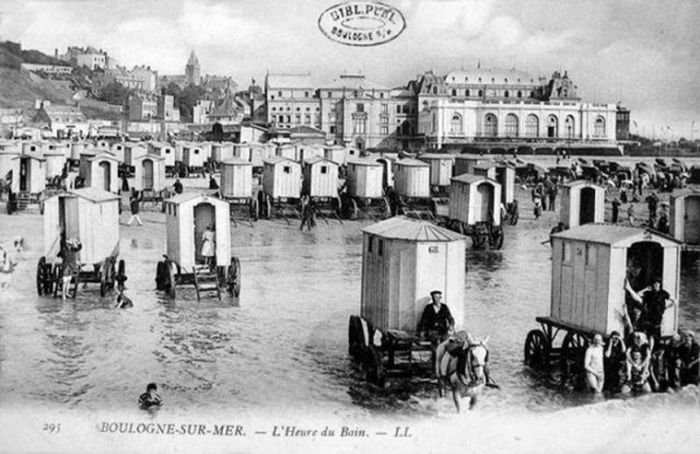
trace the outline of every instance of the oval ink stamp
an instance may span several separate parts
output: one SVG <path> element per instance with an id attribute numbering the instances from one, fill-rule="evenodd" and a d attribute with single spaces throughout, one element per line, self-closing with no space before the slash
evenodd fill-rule
<path id="1" fill-rule="evenodd" d="M 376 1 L 351 1 L 332 6 L 321 14 L 318 21 L 318 26 L 325 36 L 332 40 L 345 45 L 356 46 L 374 46 L 389 42 L 398 37 L 406 27 L 406 22 L 402 13 L 395 7 Z"/>

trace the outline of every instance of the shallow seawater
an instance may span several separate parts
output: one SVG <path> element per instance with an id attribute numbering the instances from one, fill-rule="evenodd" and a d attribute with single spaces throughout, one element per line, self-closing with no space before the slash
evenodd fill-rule
<path id="1" fill-rule="evenodd" d="M 18 256 L 19 266 L 8 289 L 0 289 L 0 406 L 33 405 L 92 410 L 104 408 L 131 409 L 148 382 L 156 382 L 169 407 L 187 412 L 217 412 L 229 409 L 321 409 L 343 417 L 373 414 L 404 415 L 435 415 L 454 411 L 448 399 L 438 400 L 434 385 L 423 379 L 392 379 L 383 391 L 367 386 L 362 371 L 350 361 L 347 351 L 348 317 L 359 313 L 361 266 L 361 228 L 370 222 L 320 221 L 316 231 L 300 233 L 297 221 L 260 221 L 253 227 L 243 223 L 232 229 L 233 252 L 242 260 L 242 292 L 239 300 L 207 298 L 197 302 L 194 289 L 178 288 L 178 298 L 170 300 L 155 290 L 155 265 L 165 251 L 165 225 L 161 213 L 144 212 L 145 227 L 122 227 L 121 256 L 126 261 L 128 294 L 134 302 L 133 309 L 113 310 L 113 296 L 100 299 L 96 286 L 81 289 L 76 299 L 67 301 L 35 295 L 35 267 L 42 250 L 42 223 L 38 213 L 0 218 L 4 239 L 22 232 L 30 248 Z M 501 386 L 501 391 L 487 390 L 479 402 L 480 409 L 499 411 L 513 409 L 546 412 L 592 402 L 588 395 L 561 391 L 550 377 L 532 371 L 523 365 L 523 344 L 528 331 L 538 327 L 534 317 L 548 314 L 550 285 L 550 248 L 542 243 L 556 219 L 551 212 L 538 222 L 527 212 L 517 227 L 508 227 L 502 252 L 467 252 L 466 328 L 477 337 L 490 336 L 492 375 Z M 681 292 L 681 326 L 700 326 L 698 265 L 692 262 L 684 263 Z"/>

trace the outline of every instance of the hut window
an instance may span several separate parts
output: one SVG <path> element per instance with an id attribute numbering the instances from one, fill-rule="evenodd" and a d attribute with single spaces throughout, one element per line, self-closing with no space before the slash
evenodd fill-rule
<path id="1" fill-rule="evenodd" d="M 194 152 L 194 154 L 199 154 L 199 150 L 197 149 L 195 149 Z"/>
<path id="2" fill-rule="evenodd" d="M 373 237 L 370 237 L 368 243 L 368 251 L 370 254 L 373 250 Z"/>
<path id="3" fill-rule="evenodd" d="M 586 267 L 589 267 L 594 268 L 596 265 L 596 247 L 593 245 L 587 244 L 586 247 L 586 264 L 585 262 Z"/>
<path id="4" fill-rule="evenodd" d="M 291 167 L 289 166 L 284 166 L 283 168 L 283 172 L 289 174 L 291 173 Z"/>
<path id="5" fill-rule="evenodd" d="M 30 151 L 35 151 L 36 149 L 36 147 L 32 146 L 30 147 Z"/>
<path id="6" fill-rule="evenodd" d="M 571 245 L 572 244 L 564 242 L 566 243 L 563 243 L 562 254 L 562 261 L 567 263 L 571 261 Z"/>
<path id="7" fill-rule="evenodd" d="M 170 154 L 171 152 L 171 150 L 170 149 L 166 149 L 165 152 L 166 154 Z"/>
<path id="8" fill-rule="evenodd" d="M 383 240 L 378 240 L 377 249 L 377 255 L 379 256 L 383 256 Z"/>
<path id="9" fill-rule="evenodd" d="M 326 174 L 328 170 L 327 166 L 321 166 L 321 170 L 320 170 L 322 174 Z"/>

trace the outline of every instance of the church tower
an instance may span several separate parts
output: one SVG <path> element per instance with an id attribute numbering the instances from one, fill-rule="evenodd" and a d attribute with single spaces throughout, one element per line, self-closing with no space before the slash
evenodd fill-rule
<path id="1" fill-rule="evenodd" d="M 193 50 L 192 51 L 187 63 L 185 71 L 186 80 L 188 84 L 200 85 L 201 81 L 201 69 L 197 58 Z"/>

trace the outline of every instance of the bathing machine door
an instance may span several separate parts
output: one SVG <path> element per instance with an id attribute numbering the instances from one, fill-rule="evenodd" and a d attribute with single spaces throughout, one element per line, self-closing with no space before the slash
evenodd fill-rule
<path id="1" fill-rule="evenodd" d="M 579 225 L 582 225 L 595 222 L 595 210 L 596 198 L 595 189 L 591 187 L 585 187 L 580 190 L 579 211 Z"/>
<path id="2" fill-rule="evenodd" d="M 700 244 L 700 195 L 688 195 L 685 200 L 685 214 L 683 226 L 684 238 L 685 243 L 693 245 Z"/>
<path id="3" fill-rule="evenodd" d="M 211 204 L 207 202 L 201 202 L 194 206 L 194 225 L 193 236 L 195 255 L 195 263 L 204 263 L 204 258 L 201 254 L 202 248 L 202 236 L 208 225 L 215 225 L 215 207 Z"/>

